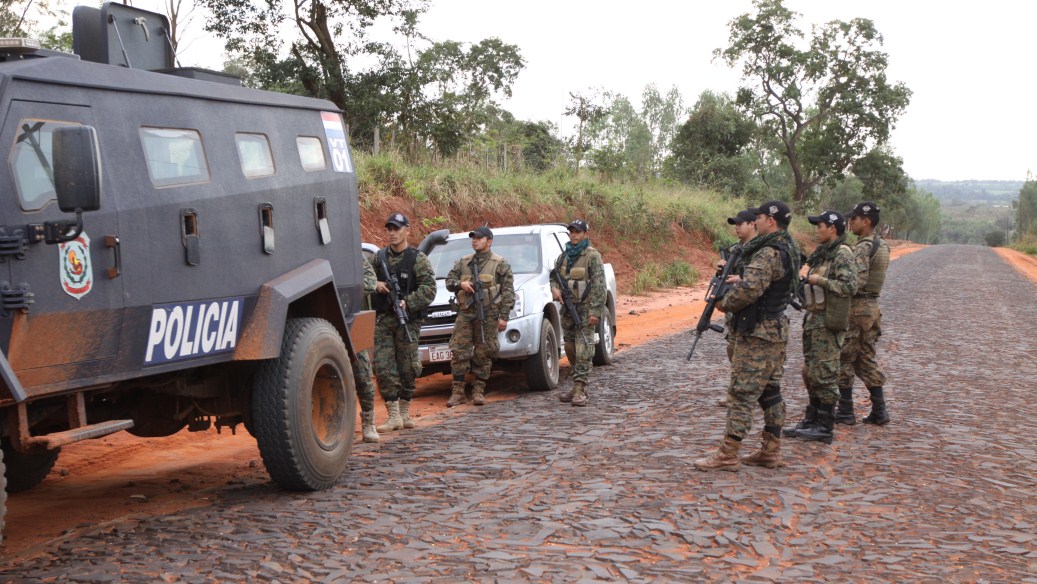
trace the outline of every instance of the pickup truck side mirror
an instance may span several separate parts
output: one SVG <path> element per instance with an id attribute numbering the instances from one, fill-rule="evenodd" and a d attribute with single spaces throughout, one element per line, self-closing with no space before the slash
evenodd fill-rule
<path id="1" fill-rule="evenodd" d="M 80 235 L 83 229 L 82 212 L 100 209 L 100 199 L 102 175 L 97 138 L 95 128 L 88 126 L 67 126 L 54 129 L 52 146 L 55 189 L 59 208 L 62 212 L 76 213 L 76 220 L 49 221 L 44 224 L 45 240 L 50 244 L 72 241 Z"/>

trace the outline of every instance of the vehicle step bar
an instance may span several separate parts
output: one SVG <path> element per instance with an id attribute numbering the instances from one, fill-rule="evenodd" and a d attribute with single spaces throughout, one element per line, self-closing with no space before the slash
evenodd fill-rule
<path id="1" fill-rule="evenodd" d="M 120 431 L 134 427 L 134 420 L 113 420 L 84 426 L 65 431 L 38 436 L 29 437 L 23 444 L 32 449 L 43 449 L 50 450 L 76 442 L 84 440 L 102 437 Z"/>

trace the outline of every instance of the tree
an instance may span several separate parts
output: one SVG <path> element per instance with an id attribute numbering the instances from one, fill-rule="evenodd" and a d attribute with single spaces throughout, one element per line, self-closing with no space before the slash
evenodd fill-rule
<path id="1" fill-rule="evenodd" d="M 257 65 L 267 65 L 272 70 L 258 76 L 270 76 L 274 70 L 288 75 L 293 87 L 301 87 L 307 95 L 329 99 L 344 110 L 347 124 L 352 128 L 357 121 L 357 112 L 351 104 L 350 77 L 348 59 L 369 52 L 368 31 L 381 17 L 399 23 L 423 11 L 427 5 L 427 0 L 297 0 L 290 2 L 279 0 L 203 0 L 213 17 L 207 22 L 206 29 L 224 39 L 230 52 L 243 54 L 247 62 Z"/>
<path id="2" fill-rule="evenodd" d="M 574 157 L 574 173 L 578 176 L 583 157 L 591 146 L 587 139 L 586 132 L 588 126 L 596 122 L 607 114 L 607 110 L 596 102 L 598 98 L 598 91 L 591 90 L 588 95 L 570 92 L 571 101 L 564 111 L 565 116 L 574 116 L 578 119 L 577 132 L 572 144 L 572 149 Z"/>
<path id="3" fill-rule="evenodd" d="M 849 22 L 833 21 L 815 29 L 807 45 L 803 47 L 804 35 L 793 23 L 798 14 L 786 9 L 781 0 L 753 0 L 757 14 L 744 14 L 730 22 L 730 47 L 714 51 L 714 55 L 733 67 L 741 65 L 744 81 L 737 94 L 737 104 L 757 119 L 768 133 L 778 138 L 794 177 L 796 202 L 802 202 L 810 190 L 827 180 L 841 177 L 854 161 L 877 145 L 885 143 L 896 121 L 909 103 L 911 92 L 903 83 L 889 83 L 886 77 L 887 55 L 879 49 L 883 39 L 870 20 L 857 18 Z"/>
<path id="4" fill-rule="evenodd" d="M 882 148 L 875 148 L 854 162 L 852 166 L 853 175 L 861 181 L 863 197 L 891 208 L 897 206 L 907 192 L 910 180 L 902 166 L 903 160 Z"/>
<path id="5" fill-rule="evenodd" d="M 728 96 L 706 90 L 700 96 L 688 118 L 678 129 L 670 145 L 671 153 L 665 164 L 666 174 L 683 182 L 741 195 L 747 190 L 756 166 L 752 149 L 753 139 L 757 129 L 754 120 L 739 110 Z"/>

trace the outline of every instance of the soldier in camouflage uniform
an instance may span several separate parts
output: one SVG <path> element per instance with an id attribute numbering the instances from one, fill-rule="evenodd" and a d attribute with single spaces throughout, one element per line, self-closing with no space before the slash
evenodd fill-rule
<path id="1" fill-rule="evenodd" d="M 480 406 L 485 403 L 485 385 L 491 374 L 492 361 L 499 349 L 498 333 L 506 329 L 509 316 L 515 302 L 514 277 L 507 260 L 491 251 L 493 235 L 488 227 L 483 226 L 469 232 L 474 252 L 459 259 L 448 274 L 445 285 L 447 290 L 455 293 L 458 313 L 450 342 L 453 383 L 451 395 L 447 403 L 448 408 L 465 402 L 465 378 L 470 368 L 475 376 L 473 387 L 473 404 Z M 482 286 L 482 298 L 476 298 L 473 283 L 477 278 Z M 476 302 L 482 303 L 484 320 L 479 323 Z"/>
<path id="2" fill-rule="evenodd" d="M 842 368 L 838 381 L 840 399 L 836 422 L 853 425 L 856 421 L 853 409 L 852 387 L 855 375 L 863 381 L 871 396 L 872 411 L 862 422 L 885 426 L 890 420 L 885 405 L 883 389 L 886 377 L 876 361 L 876 344 L 881 332 L 881 314 L 878 301 L 890 259 L 889 245 L 874 231 L 879 223 L 879 209 L 874 202 L 866 201 L 857 204 L 849 215 L 849 227 L 859 238 L 853 249 L 857 271 L 858 289 L 851 302 L 850 327 L 841 357 Z"/>
<path id="3" fill-rule="evenodd" d="M 803 324 L 804 379 L 810 400 L 803 419 L 795 428 L 784 430 L 785 435 L 812 441 L 819 441 L 830 444 L 833 438 L 834 409 L 839 396 L 837 381 L 840 370 L 840 353 L 849 324 L 850 299 L 857 289 L 856 271 L 852 251 L 846 243 L 846 221 L 837 211 L 826 211 L 818 216 L 807 217 L 810 223 L 817 226 L 817 247 L 806 262 L 810 266 L 803 288 L 803 305 L 806 312 Z"/>
<path id="4" fill-rule="evenodd" d="M 588 237 L 589 224 L 581 219 L 575 219 L 568 226 L 570 242 L 566 244 L 566 250 L 557 258 L 554 268 L 561 276 L 576 303 L 578 313 L 582 322 L 582 327 L 578 327 L 566 310 L 562 310 L 562 324 L 566 355 L 570 362 L 573 381 L 572 388 L 559 394 L 560 401 L 575 406 L 585 406 L 588 400 L 587 386 L 595 352 L 594 340 L 596 327 L 604 310 L 607 295 L 603 261 L 599 252 L 591 246 Z M 554 300 L 561 302 L 563 298 L 562 290 L 552 277 L 551 284 Z"/>
<path id="5" fill-rule="evenodd" d="M 375 427 L 374 397 L 375 393 L 375 387 L 370 357 L 370 351 L 366 349 L 357 353 L 357 358 L 353 365 L 353 373 L 359 402 L 361 407 L 362 436 L 363 442 L 379 443 L 379 436 Z M 375 291 L 377 280 L 373 267 L 366 255 L 363 259 L 363 287 L 364 297 L 363 302 L 365 311 L 371 309 L 370 295 Z"/>
<path id="6" fill-rule="evenodd" d="M 785 407 L 780 391 L 789 333 L 788 319 L 783 312 L 796 291 L 801 258 L 798 247 L 787 231 L 792 215 L 788 206 L 782 201 L 771 201 L 751 210 L 756 216 L 757 237 L 743 247 L 745 266 L 742 275 L 730 275 L 727 280 L 731 288 L 716 305 L 719 309 L 733 315 L 732 325 L 735 335 L 727 421 L 723 440 L 716 453 L 694 462 L 696 469 L 737 471 L 741 465 L 738 455 L 743 440 L 751 428 L 755 404 L 759 404 L 764 414 L 763 446 L 758 452 L 741 460 L 747 464 L 771 467 L 780 465 L 780 436 L 785 414 Z"/>
<path id="7" fill-rule="evenodd" d="M 418 342 L 425 309 L 431 304 L 436 292 L 435 275 L 427 256 L 408 244 L 409 220 L 402 213 L 395 213 L 388 218 L 385 226 L 390 244 L 378 252 L 373 261 L 377 278 L 376 293 L 372 298 L 376 312 L 374 366 L 380 392 L 386 404 L 388 418 L 385 423 L 377 428 L 377 432 L 386 432 L 415 426 L 409 415 L 411 402 L 415 389 L 415 380 L 422 370 L 418 349 Z M 402 296 L 400 302 L 408 316 L 406 324 L 401 326 L 389 301 L 390 288 L 382 268 L 383 264 L 397 280 Z M 411 341 L 406 337 L 409 329 Z"/>
<path id="8" fill-rule="evenodd" d="M 747 209 L 727 219 L 728 224 L 733 225 L 738 242 L 728 248 L 729 257 L 741 252 L 744 245 L 757 236 L 755 222 L 756 216 Z M 733 356 L 735 341 L 731 328 L 732 314 L 725 314 L 725 340 L 727 340 L 727 354 L 730 362 Z M 740 274 L 745 262 L 739 257 L 739 265 L 735 267 L 733 273 Z M 726 396 L 717 402 L 717 406 L 726 408 L 728 404 Z M 721 270 L 726 266 L 726 260 L 721 260 L 716 267 Z"/>

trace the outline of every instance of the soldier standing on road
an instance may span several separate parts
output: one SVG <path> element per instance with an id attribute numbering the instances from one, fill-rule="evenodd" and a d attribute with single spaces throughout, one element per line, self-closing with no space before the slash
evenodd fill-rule
<path id="1" fill-rule="evenodd" d="M 576 304 L 583 327 L 578 327 L 567 311 L 562 310 L 562 324 L 566 355 L 570 359 L 573 382 L 572 388 L 559 394 L 560 401 L 576 406 L 585 406 L 588 400 L 587 387 L 595 350 L 594 340 L 596 327 L 605 308 L 606 290 L 603 260 L 599 252 L 591 246 L 588 237 L 589 224 L 581 219 L 576 219 L 567 225 L 570 241 L 556 260 L 554 268 L 560 274 Z M 553 298 L 561 303 L 563 297 L 562 291 L 552 277 L 551 285 Z"/>
<path id="2" fill-rule="evenodd" d="M 788 319 L 785 310 L 797 288 L 801 253 L 787 230 L 792 217 L 789 207 L 782 201 L 770 201 L 750 210 L 756 217 L 756 225 L 759 236 L 745 245 L 743 251 L 745 266 L 742 275 L 730 275 L 726 281 L 733 286 L 716 305 L 721 311 L 733 314 L 735 337 L 726 427 L 723 440 L 716 453 L 693 462 L 696 469 L 737 471 L 741 465 L 738 455 L 743 440 L 751 428 L 754 406 L 757 402 L 764 412 L 763 445 L 759 451 L 743 460 L 747 464 L 771 467 L 782 466 L 780 454 L 780 436 L 785 414 L 785 406 L 780 391 L 789 333 Z"/>
<path id="3" fill-rule="evenodd" d="M 409 220 L 402 213 L 393 213 L 385 224 L 390 244 L 379 251 L 374 260 L 376 274 L 378 278 L 373 303 L 378 314 L 375 327 L 375 347 L 374 362 L 378 385 L 388 413 L 387 421 L 376 429 L 379 433 L 415 427 L 410 415 L 411 400 L 415 391 L 415 380 L 421 370 L 418 343 L 424 312 L 434 299 L 436 288 L 434 273 L 427 256 L 408 244 Z M 390 288 L 384 277 L 383 264 L 398 281 L 401 295 L 400 303 L 409 317 L 405 326 L 400 325 L 389 300 Z M 410 333 L 411 341 L 407 337 L 407 329 Z"/>
<path id="4" fill-rule="evenodd" d="M 879 223 L 879 209 L 874 202 L 861 202 L 856 205 L 849 215 L 849 227 L 859 238 L 853 249 L 857 272 L 858 289 L 852 300 L 850 316 L 850 327 L 841 357 L 842 368 L 838 381 L 840 397 L 836 422 L 851 425 L 856 422 L 853 406 L 852 387 L 855 375 L 863 381 L 870 394 L 872 406 L 872 412 L 863 419 L 864 423 L 884 425 L 890 421 L 885 405 L 883 390 L 886 377 L 876 361 L 876 344 L 881 332 L 881 314 L 878 301 L 890 259 L 889 245 L 874 231 Z"/>
<path id="5" fill-rule="evenodd" d="M 785 435 L 811 441 L 819 441 L 830 444 L 833 438 L 834 409 L 839 396 L 837 381 L 840 371 L 840 354 L 849 324 L 850 299 L 857 289 L 857 276 L 852 251 L 846 243 L 846 221 L 837 211 L 826 211 L 818 216 L 807 217 L 810 223 L 816 225 L 818 245 L 806 262 L 810 266 L 803 289 L 803 305 L 806 312 L 803 325 L 804 380 L 810 400 L 802 421 L 795 427 L 784 431 Z"/>
<path id="6" fill-rule="evenodd" d="M 755 224 L 756 216 L 747 209 L 727 219 L 728 224 L 733 225 L 738 242 L 728 248 L 729 257 L 741 252 L 745 244 L 758 235 Z M 727 340 L 727 354 L 730 362 L 733 356 L 734 348 L 734 335 L 731 328 L 732 314 L 725 314 L 725 340 Z M 728 401 L 726 396 L 717 402 L 718 407 L 727 407 Z M 740 259 L 733 273 L 739 274 L 744 262 Z M 717 270 L 722 270 L 726 264 L 726 260 L 722 260 L 718 263 Z"/>
<path id="7" fill-rule="evenodd" d="M 353 373 L 361 409 L 362 433 L 362 440 L 366 443 L 377 443 L 380 439 L 375 426 L 374 398 L 375 388 L 369 350 L 366 349 L 357 353 L 357 358 L 353 365 Z M 362 258 L 363 266 L 363 302 L 365 310 L 371 310 L 371 300 L 370 295 L 376 290 L 377 280 L 374 269 L 366 255 Z"/>
<path id="8" fill-rule="evenodd" d="M 455 293 L 458 313 L 450 342 L 453 383 L 451 395 L 447 403 L 448 408 L 465 402 L 465 378 L 470 368 L 475 376 L 473 387 L 473 404 L 479 406 L 485 403 L 485 385 L 491 374 L 492 360 L 499 350 L 498 333 L 506 329 L 509 316 L 515 302 L 514 278 L 511 268 L 506 259 L 492 252 L 493 232 L 483 225 L 468 233 L 475 253 L 464 256 L 455 263 L 446 279 L 446 290 Z M 480 281 L 482 296 L 475 298 L 474 280 Z M 478 323 L 478 309 L 476 303 L 482 304 L 484 320 Z"/>

